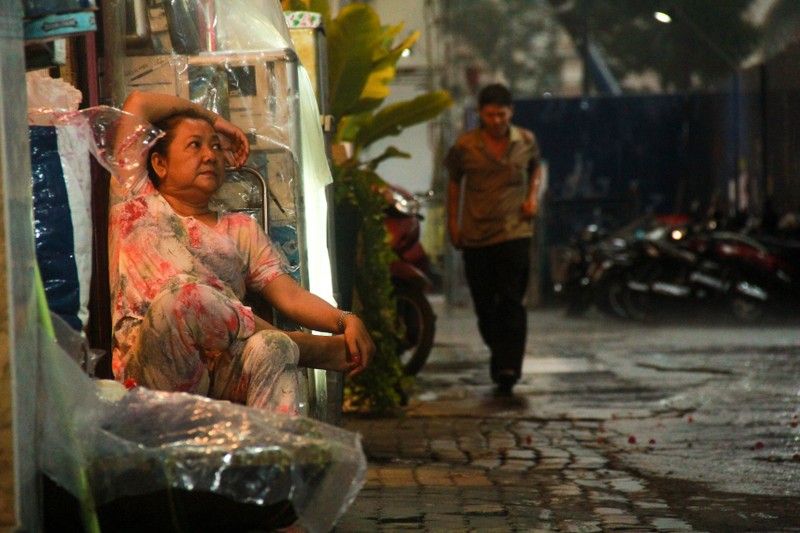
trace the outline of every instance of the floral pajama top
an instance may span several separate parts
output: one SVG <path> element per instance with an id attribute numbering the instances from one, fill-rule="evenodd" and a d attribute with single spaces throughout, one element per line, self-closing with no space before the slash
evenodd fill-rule
<path id="1" fill-rule="evenodd" d="M 125 380 L 125 368 L 133 350 L 137 345 L 143 320 L 153 299 L 177 280 L 191 279 L 219 290 L 221 295 L 230 297 L 239 324 L 216 324 L 221 318 L 207 315 L 208 327 L 220 331 L 238 331 L 237 338 L 247 338 L 254 333 L 254 315 L 250 308 L 241 303 L 247 289 L 258 292 L 274 279 L 286 271 L 282 257 L 256 221 L 244 214 L 229 213 L 221 214 L 217 226 L 210 227 L 191 217 L 179 217 L 158 193 L 138 196 L 114 206 L 111 211 L 109 231 L 110 279 L 112 298 L 112 319 L 114 339 L 112 371 L 117 379 Z"/>

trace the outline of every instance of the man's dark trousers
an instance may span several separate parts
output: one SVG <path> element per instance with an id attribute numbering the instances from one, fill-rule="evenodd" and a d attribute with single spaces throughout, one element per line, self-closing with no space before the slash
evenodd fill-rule
<path id="1" fill-rule="evenodd" d="M 464 248 L 463 255 L 466 277 L 471 293 L 478 322 L 479 331 L 491 354 L 491 364 L 490 369 L 492 380 L 497 382 L 497 376 L 504 371 L 513 371 L 516 379 L 520 378 L 525 347 L 527 328 L 527 311 L 522 303 L 528 286 L 530 263 L 529 254 L 531 239 L 525 238 L 507 241 L 483 247 L 473 248 Z"/>

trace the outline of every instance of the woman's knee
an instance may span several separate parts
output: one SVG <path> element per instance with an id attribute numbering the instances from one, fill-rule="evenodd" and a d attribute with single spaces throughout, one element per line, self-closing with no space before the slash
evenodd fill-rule
<path id="1" fill-rule="evenodd" d="M 155 321 L 168 323 L 173 326 L 175 322 L 213 318 L 219 318 L 228 321 L 228 314 L 235 318 L 235 312 L 230 298 L 218 289 L 197 281 L 188 281 L 184 283 L 172 283 L 164 287 L 151 301 L 147 314 Z"/>
<path id="2" fill-rule="evenodd" d="M 275 330 L 263 330 L 256 333 L 247 340 L 244 352 L 246 364 L 256 364 L 260 363 L 272 366 L 287 367 L 296 367 L 299 362 L 299 349 L 297 345 L 286 333 Z"/>

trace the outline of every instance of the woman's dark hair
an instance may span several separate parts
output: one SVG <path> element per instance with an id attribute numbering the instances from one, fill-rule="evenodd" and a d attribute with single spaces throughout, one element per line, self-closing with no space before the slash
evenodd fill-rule
<path id="1" fill-rule="evenodd" d="M 479 93 L 478 98 L 478 107 L 480 108 L 486 105 L 494 104 L 500 106 L 509 107 L 513 105 L 513 99 L 510 90 L 504 85 L 497 83 L 485 86 Z"/>
<path id="2" fill-rule="evenodd" d="M 181 122 L 186 119 L 197 119 L 205 121 L 214 126 L 204 114 L 191 109 L 175 114 L 165 118 L 152 125 L 166 133 L 157 140 L 148 152 L 146 161 L 148 177 L 156 189 L 160 187 L 159 177 L 152 165 L 152 154 L 158 154 L 164 157 L 175 136 L 174 131 Z"/>

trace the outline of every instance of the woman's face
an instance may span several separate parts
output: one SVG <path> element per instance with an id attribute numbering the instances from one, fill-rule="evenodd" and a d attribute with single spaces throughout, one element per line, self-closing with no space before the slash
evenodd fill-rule
<path id="1" fill-rule="evenodd" d="M 152 165 L 160 179 L 159 192 L 194 203 L 208 201 L 213 193 L 222 185 L 224 177 L 225 161 L 219 136 L 208 122 L 201 119 L 185 118 L 176 124 L 173 131 L 174 137 L 163 156 L 157 153 L 152 154 Z"/>

